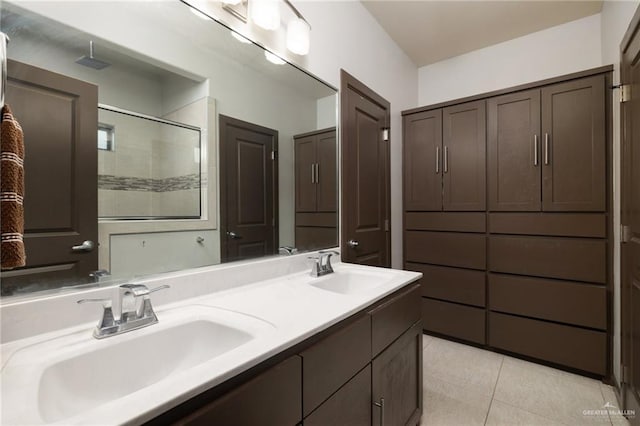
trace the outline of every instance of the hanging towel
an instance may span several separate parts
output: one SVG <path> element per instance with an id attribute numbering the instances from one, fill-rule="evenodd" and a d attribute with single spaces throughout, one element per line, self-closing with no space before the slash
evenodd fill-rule
<path id="1" fill-rule="evenodd" d="M 2 109 L 2 119 L 0 125 L 0 199 L 1 215 L 0 219 L 1 237 L 0 255 L 1 259 L 1 270 L 25 266 L 26 258 L 23 239 L 24 227 L 24 208 L 23 204 L 24 188 L 24 140 L 22 128 L 13 116 L 10 107 L 6 104 Z"/>

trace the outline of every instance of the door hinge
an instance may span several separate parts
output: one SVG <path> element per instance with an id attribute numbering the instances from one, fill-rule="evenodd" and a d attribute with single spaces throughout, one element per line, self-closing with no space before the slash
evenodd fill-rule
<path id="1" fill-rule="evenodd" d="M 626 243 L 630 241 L 631 237 L 631 230 L 629 226 L 627 225 L 622 225 L 621 223 L 620 228 L 620 239 L 622 243 Z"/>
<path id="2" fill-rule="evenodd" d="M 389 141 L 389 129 L 387 128 L 382 130 L 382 137 L 383 141 Z"/>
<path id="3" fill-rule="evenodd" d="M 386 219 L 385 218 L 384 225 L 385 232 L 388 232 L 389 230 L 389 221 L 390 220 Z"/>
<path id="4" fill-rule="evenodd" d="M 629 101 L 631 98 L 631 85 L 625 84 L 620 86 L 620 102 L 623 103 Z"/>
<path id="5" fill-rule="evenodd" d="M 271 153 L 271 160 L 275 160 L 276 156 L 276 151 L 272 150 Z"/>

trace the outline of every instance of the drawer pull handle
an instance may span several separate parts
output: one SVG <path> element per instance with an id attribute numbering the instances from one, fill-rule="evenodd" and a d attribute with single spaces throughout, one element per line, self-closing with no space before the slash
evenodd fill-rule
<path id="1" fill-rule="evenodd" d="M 380 426 L 384 426 L 384 413 L 385 411 L 384 398 L 380 398 L 380 402 L 374 402 L 374 404 L 375 406 L 380 408 Z"/>

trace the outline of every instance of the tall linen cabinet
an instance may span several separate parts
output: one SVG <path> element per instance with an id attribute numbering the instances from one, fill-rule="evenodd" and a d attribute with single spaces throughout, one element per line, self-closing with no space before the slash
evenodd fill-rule
<path id="1" fill-rule="evenodd" d="M 404 268 L 422 272 L 422 314 L 425 332 L 467 342 L 591 375 L 609 377 L 611 369 L 611 221 L 610 66 L 441 104 L 403 112 L 404 228 Z"/>

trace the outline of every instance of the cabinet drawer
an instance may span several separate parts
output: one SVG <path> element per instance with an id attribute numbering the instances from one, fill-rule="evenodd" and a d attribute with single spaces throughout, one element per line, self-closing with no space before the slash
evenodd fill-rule
<path id="1" fill-rule="evenodd" d="M 606 241 L 600 240 L 561 238 L 491 236 L 489 243 L 489 267 L 490 271 L 591 282 L 605 283 L 607 279 L 606 266 Z"/>
<path id="2" fill-rule="evenodd" d="M 351 324 L 327 337 L 299 354 L 303 360 L 303 413 L 305 417 L 310 413 L 366 365 L 371 361 L 371 319 L 368 315 L 364 315 Z"/>
<path id="3" fill-rule="evenodd" d="M 420 310 L 420 285 L 412 285 L 410 288 L 369 312 L 371 319 L 371 343 L 372 357 L 374 357 L 396 339 L 416 322 L 420 320 L 421 315 Z"/>
<path id="4" fill-rule="evenodd" d="M 324 212 L 313 213 L 297 212 L 295 220 L 296 222 L 296 226 L 315 227 L 331 227 L 336 228 L 338 221 L 336 213 Z"/>
<path id="5" fill-rule="evenodd" d="M 489 301 L 491 310 L 577 325 L 605 330 L 607 326 L 607 296 L 605 287 L 593 284 L 579 283 L 502 275 L 498 274 L 489 274 Z"/>
<path id="6" fill-rule="evenodd" d="M 559 213 L 489 213 L 489 232 L 499 234 L 510 234 L 552 236 L 579 237 L 606 238 L 606 214 L 593 214 L 583 213 L 579 214 Z"/>
<path id="7" fill-rule="evenodd" d="M 337 241 L 338 235 L 337 228 L 313 227 L 307 227 L 297 226 L 296 228 L 295 242 L 296 248 L 301 251 L 306 250 L 313 250 L 321 248 L 326 248 L 339 246 Z"/>
<path id="8" fill-rule="evenodd" d="M 303 425 L 308 426 L 346 425 L 355 426 L 371 426 L 371 366 L 367 365 L 364 369 L 355 376 L 305 419 Z"/>
<path id="9" fill-rule="evenodd" d="M 423 273 L 423 278 L 420 280 L 422 288 L 422 296 L 450 301 L 483 307 L 485 306 L 485 272 L 454 268 L 411 263 L 406 263 L 406 269 Z"/>
<path id="10" fill-rule="evenodd" d="M 434 332 L 445 335 L 481 344 L 485 344 L 485 310 L 483 309 L 423 298 L 422 307 L 423 328 L 428 331 Z"/>
<path id="11" fill-rule="evenodd" d="M 409 230 L 438 231 L 471 232 L 484 233 L 486 230 L 486 217 L 485 213 L 457 212 L 406 212 L 405 219 L 405 228 Z"/>
<path id="12" fill-rule="evenodd" d="M 295 425 L 301 421 L 302 402 L 301 389 L 302 385 L 301 372 L 301 358 L 296 355 L 286 360 L 249 381 L 176 423 L 176 425 L 205 426 L 216 424 L 224 425 L 267 426 Z"/>
<path id="13" fill-rule="evenodd" d="M 486 266 L 486 239 L 484 235 L 440 232 L 406 231 L 405 236 L 406 261 L 450 266 L 484 270 Z"/>
<path id="14" fill-rule="evenodd" d="M 577 369 L 601 375 L 606 375 L 607 343 L 607 335 L 603 332 L 588 330 L 570 326 L 562 325 L 491 312 L 489 312 L 489 344 L 493 347 L 555 363 Z"/>

